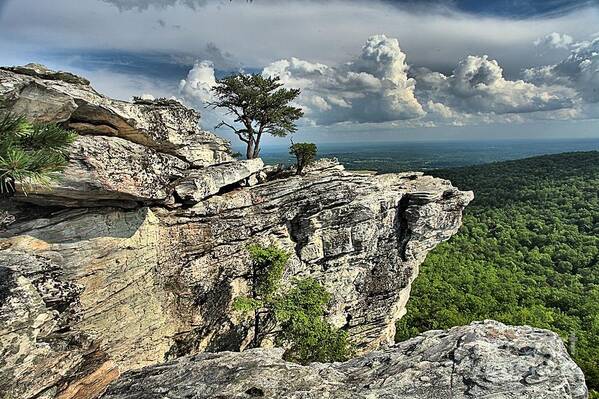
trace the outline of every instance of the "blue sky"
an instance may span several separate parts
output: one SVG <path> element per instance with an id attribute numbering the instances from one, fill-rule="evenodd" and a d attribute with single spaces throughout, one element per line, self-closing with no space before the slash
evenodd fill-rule
<path id="1" fill-rule="evenodd" d="M 204 109 L 214 79 L 236 70 L 280 75 L 288 86 L 303 89 L 298 103 L 307 111 L 299 131 L 308 139 L 323 141 L 442 139 L 464 138 L 599 137 L 599 39 L 599 4 L 595 1 L 542 0 L 365 1 L 185 0 L 13 0 L 0 0 L 0 60 L 7 65 L 41 62 L 53 68 L 73 71 L 88 77 L 100 92 L 123 99 L 142 94 L 177 98 L 203 113 L 202 125 L 209 130 L 224 116 Z"/>

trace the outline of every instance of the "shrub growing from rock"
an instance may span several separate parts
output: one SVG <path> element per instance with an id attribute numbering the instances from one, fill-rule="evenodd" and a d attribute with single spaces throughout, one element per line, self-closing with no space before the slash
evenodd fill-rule
<path id="1" fill-rule="evenodd" d="M 275 343 L 287 348 L 284 359 L 300 363 L 345 361 L 353 354 L 353 348 L 345 331 L 336 328 L 326 321 L 324 317 L 331 295 L 326 289 L 313 278 L 297 279 L 293 286 L 288 292 L 281 296 L 275 304 L 275 316 L 281 327 L 281 331 L 276 337 Z"/>
<path id="2" fill-rule="evenodd" d="M 332 295 L 313 278 L 296 279 L 288 290 L 281 289 L 281 282 L 285 266 L 289 258 L 289 254 L 275 246 L 264 247 L 257 245 L 249 245 L 248 250 L 252 259 L 252 269 L 251 274 L 252 288 L 250 296 L 234 298 L 233 308 L 243 314 L 253 317 L 254 335 L 251 347 L 258 347 L 262 339 L 269 335 L 274 335 L 275 344 L 286 348 L 284 359 L 300 363 L 341 361 L 346 360 L 352 355 L 353 349 L 346 332 L 336 328 L 326 321 L 325 316 Z"/>
<path id="3" fill-rule="evenodd" d="M 315 160 L 317 152 L 317 146 L 313 143 L 292 143 L 289 149 L 289 154 L 296 156 L 296 170 L 298 175 L 302 174 L 304 169 Z"/>

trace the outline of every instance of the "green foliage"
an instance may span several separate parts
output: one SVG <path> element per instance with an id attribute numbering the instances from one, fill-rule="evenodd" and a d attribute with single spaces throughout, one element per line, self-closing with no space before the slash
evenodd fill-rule
<path id="1" fill-rule="evenodd" d="M 67 157 L 67 148 L 76 138 L 75 133 L 52 124 L 31 124 L 22 117 L 7 114 L 0 119 L 0 193 L 4 194 L 14 192 L 16 182 L 26 186 L 32 184 L 49 184 L 50 180 L 68 164 Z"/>
<path id="2" fill-rule="evenodd" d="M 263 306 L 263 301 L 248 297 L 235 297 L 233 303 L 233 309 L 236 311 L 241 313 L 246 316 L 258 310 Z"/>
<path id="3" fill-rule="evenodd" d="M 281 282 L 289 254 L 275 246 L 264 247 L 254 244 L 247 247 L 253 262 L 252 271 L 252 297 L 235 297 L 233 304 L 233 309 L 247 316 L 254 314 L 254 339 L 253 346 L 258 346 L 261 337 L 275 333 L 275 343 L 287 348 L 285 358 L 295 362 L 306 363 L 314 361 L 338 361 L 347 359 L 352 354 L 352 346 L 345 332 L 335 328 L 326 321 L 325 316 L 331 296 L 316 280 L 310 278 L 295 280 L 290 289 L 284 292 L 281 288 Z M 273 331 L 278 325 L 279 331 Z"/>
<path id="4" fill-rule="evenodd" d="M 438 171 L 433 174 L 450 180 L 461 189 L 474 190 L 475 199 L 465 212 L 463 228 L 449 242 L 439 245 L 427 258 L 413 287 L 406 316 L 397 323 L 397 340 L 404 340 L 428 329 L 443 329 L 477 320 L 489 318 L 516 325 L 527 324 L 552 330 L 560 334 L 574 359 L 584 372 L 589 388 L 599 391 L 599 197 L 599 152 L 554 155 L 479 166 Z"/>
<path id="5" fill-rule="evenodd" d="M 217 80 L 216 86 L 212 89 L 217 99 L 208 105 L 214 108 L 224 108 L 230 114 L 234 116 L 234 122 L 238 125 L 232 125 L 224 121 L 218 124 L 216 128 L 225 126 L 231 129 L 246 145 L 246 155 L 248 159 L 255 158 L 259 156 L 261 138 L 263 133 L 268 133 L 274 136 L 283 137 L 296 131 L 295 121 L 303 116 L 303 111 L 299 108 L 289 105 L 300 93 L 300 89 L 284 89 L 279 77 L 265 77 L 260 74 L 244 74 L 240 73 Z"/>
<path id="6" fill-rule="evenodd" d="M 266 301 L 270 300 L 279 287 L 285 267 L 290 255 L 285 251 L 275 246 L 263 247 L 256 244 L 250 244 L 248 250 L 253 262 L 253 273 L 254 295 L 255 297 Z"/>
<path id="7" fill-rule="evenodd" d="M 295 156 L 296 160 L 297 174 L 301 175 L 305 167 L 310 164 L 314 161 L 317 153 L 317 146 L 313 143 L 292 143 L 289 149 L 289 153 Z"/>
<path id="8" fill-rule="evenodd" d="M 293 288 L 275 303 L 275 316 L 281 327 L 281 331 L 276 340 L 277 344 L 288 347 L 285 355 L 285 359 L 301 363 L 342 361 L 346 360 L 352 355 L 353 349 L 346 332 L 335 328 L 328 323 L 323 316 L 326 312 L 331 296 L 322 285 L 312 278 L 306 278 L 295 282 Z"/>

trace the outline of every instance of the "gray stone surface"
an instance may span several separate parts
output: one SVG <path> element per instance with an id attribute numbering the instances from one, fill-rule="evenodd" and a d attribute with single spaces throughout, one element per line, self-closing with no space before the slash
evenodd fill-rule
<path id="1" fill-rule="evenodd" d="M 58 123 L 77 132 L 80 136 L 71 149 L 70 165 L 49 187 L 32 186 L 18 187 L 21 200 L 49 205 L 84 206 L 112 205 L 130 207 L 136 202 L 149 203 L 172 203 L 171 195 L 176 180 L 199 168 L 233 161 L 229 142 L 198 128 L 199 113 L 173 100 L 140 100 L 129 102 L 110 99 L 96 92 L 85 79 L 66 72 L 51 71 L 40 65 L 31 64 L 23 67 L 0 68 L 0 112 L 10 112 L 24 116 L 33 121 Z"/>
<path id="2" fill-rule="evenodd" d="M 462 398 L 525 399 L 586 399 L 587 395 L 582 372 L 569 357 L 559 337 L 552 332 L 528 327 L 510 327 L 494 321 L 487 321 L 445 331 L 431 331 L 397 345 L 343 363 L 300 365 L 281 360 L 282 349 L 255 349 L 240 353 L 228 352 L 184 357 L 171 362 L 126 373 L 110 386 L 102 399 L 140 399 L 227 398 L 318 399 L 327 398 L 350 399 L 458 399 Z"/>
<path id="3" fill-rule="evenodd" d="M 44 122 L 60 122 L 82 134 L 91 135 L 116 136 L 173 155 L 181 157 L 186 161 L 197 166 L 204 166 L 232 160 L 229 143 L 225 140 L 198 128 L 199 113 L 173 100 L 164 100 L 129 102 L 111 99 L 96 92 L 85 79 L 69 73 L 51 71 L 40 65 L 30 64 L 20 67 L 0 68 L 0 110 L 6 110 L 25 115 L 32 120 Z"/>
<path id="4" fill-rule="evenodd" d="M 175 192 L 180 199 L 185 203 L 197 203 L 210 196 L 216 194 L 224 188 L 231 186 L 233 184 L 243 181 L 256 174 L 262 169 L 264 165 L 261 159 L 256 159 L 239 161 L 221 164 L 191 171 L 186 174 L 185 178 L 179 180 L 175 186 Z"/>
<path id="5" fill-rule="evenodd" d="M 177 157 L 154 150 L 118 137 L 94 136 L 80 136 L 70 150 L 70 164 L 50 186 L 30 185 L 24 187 L 18 186 L 17 198 L 24 201 L 65 206 L 94 206 L 105 205 L 109 202 L 120 207 L 135 207 L 138 203 L 153 203 L 167 201 L 172 191 L 172 183 L 186 175 L 189 164 Z"/>
<path id="6" fill-rule="evenodd" d="M 26 265 L 32 257 L 50 262 L 61 281 L 80 288 L 77 298 L 77 317 L 68 318 L 68 330 L 52 329 L 53 338 L 63 340 L 74 333 L 87 337 L 105 360 L 83 368 L 77 347 L 62 346 L 57 351 L 66 358 L 61 373 L 70 376 L 65 386 L 40 380 L 34 389 L 63 390 L 82 383 L 81 379 L 92 375 L 101 382 L 112 376 L 115 368 L 120 372 L 156 363 L 168 358 L 205 351 L 243 349 L 252 338 L 250 325 L 230 308 L 234 297 L 247 294 L 251 263 L 246 248 L 249 243 L 276 244 L 292 253 L 285 277 L 286 282 L 298 275 L 318 278 L 333 294 L 330 321 L 346 329 L 362 352 L 393 341 L 395 320 L 403 314 L 411 284 L 426 253 L 438 243 L 450 237 L 460 225 L 462 210 L 473 195 L 453 188 L 449 182 L 425 176 L 397 175 L 367 176 L 348 173 L 335 166 L 302 177 L 295 176 L 213 195 L 191 207 L 177 209 L 143 207 L 130 210 L 101 207 L 55 211 L 29 206 L 0 235 L 0 253 L 12 262 L 7 265 L 15 279 L 28 282 Z M 35 364 L 44 364 L 45 357 L 56 358 L 56 353 L 46 351 L 47 342 L 36 335 L 8 335 L 15 346 L 27 345 L 37 357 Z M 51 313 L 47 305 L 35 305 L 31 295 L 20 298 L 20 309 L 36 309 L 30 317 Z M 7 318 L 0 328 L 0 336 L 12 330 L 14 311 L 3 311 Z M 17 374 L 13 361 L 0 366 L 0 375 Z M 6 294 L 8 300 L 17 294 L 9 289 Z M 412 193 L 430 193 L 412 198 Z M 21 389 L 18 384 L 9 389 Z"/>

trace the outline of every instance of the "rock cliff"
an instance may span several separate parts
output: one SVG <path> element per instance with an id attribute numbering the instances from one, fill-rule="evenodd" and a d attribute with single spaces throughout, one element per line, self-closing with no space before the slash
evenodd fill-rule
<path id="1" fill-rule="evenodd" d="M 508 327 L 493 320 L 443 331 L 431 331 L 399 344 L 343 363 L 299 365 L 281 360 L 282 351 L 278 349 L 254 349 L 239 353 L 229 352 L 183 357 L 171 362 L 126 373 L 108 389 L 103 399 L 118 399 L 249 398 L 256 397 L 284 399 L 289 398 L 318 399 L 324 398 L 353 399 L 381 399 L 385 398 L 412 399 L 476 398 L 513 399 L 585 399 L 587 394 L 582 373 L 568 356 L 560 338 L 553 333 L 528 327 Z"/>
<path id="2" fill-rule="evenodd" d="M 230 309 L 234 298 L 247 293 L 250 262 L 246 247 L 253 242 L 278 245 L 292 253 L 285 275 L 285 282 L 297 276 L 315 276 L 333 295 L 329 320 L 347 331 L 362 353 L 393 341 L 395 321 L 403 315 L 411 285 L 427 252 L 458 231 L 462 210 L 472 198 L 472 193 L 459 191 L 450 182 L 415 173 L 368 176 L 346 172 L 336 161 L 322 161 L 310 168 L 305 176 L 286 176 L 264 167 L 261 160 L 235 161 L 228 142 L 198 128 L 199 115 L 173 100 L 123 102 L 107 98 L 93 90 L 86 79 L 33 64 L 24 67 L 0 68 L 0 111 L 23 114 L 34 121 L 57 122 L 80 133 L 71 150 L 69 167 L 50 187 L 33 187 L 0 204 L 6 224 L 0 233 L 0 393 L 17 398 L 95 398 L 123 372 L 194 353 L 244 349 L 252 338 L 250 326 Z M 275 352 L 247 352 L 268 358 Z"/>

